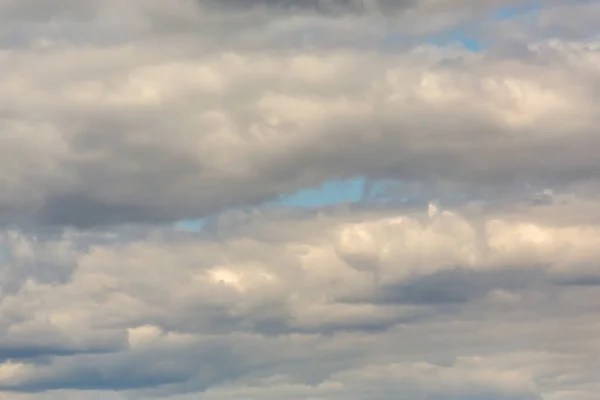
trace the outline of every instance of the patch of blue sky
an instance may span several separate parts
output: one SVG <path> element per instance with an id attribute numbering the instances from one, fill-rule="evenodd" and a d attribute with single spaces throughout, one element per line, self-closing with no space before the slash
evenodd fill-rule
<path id="1" fill-rule="evenodd" d="M 343 204 L 385 204 L 417 202 L 426 200 L 426 196 L 422 199 L 401 183 L 393 180 L 374 180 L 362 178 L 352 178 L 354 179 L 328 181 L 318 187 L 304 189 L 290 195 L 286 195 L 265 204 L 266 207 L 312 208 L 328 207 Z"/>
<path id="2" fill-rule="evenodd" d="M 271 207 L 310 208 L 317 208 L 337 205 L 347 203 L 356 203 L 362 200 L 365 190 L 365 180 L 361 178 L 341 180 L 334 180 L 326 182 L 319 187 L 302 189 L 293 194 L 281 196 L 277 199 L 266 203 L 262 206 Z M 207 226 L 209 218 L 203 218 L 201 219 L 192 219 L 179 221 L 175 225 L 176 230 L 188 232 L 202 232 Z"/>
<path id="3" fill-rule="evenodd" d="M 282 196 L 276 200 L 268 203 L 267 206 L 276 206 L 306 208 L 315 208 L 347 203 L 355 203 L 361 201 L 363 197 L 365 182 L 364 178 L 355 178 L 346 180 L 334 180 L 326 182 L 319 187 L 303 189 L 293 194 Z"/>
<path id="4" fill-rule="evenodd" d="M 408 206 L 420 206 L 428 204 L 433 197 L 445 204 L 462 204 L 476 199 L 460 194 L 448 195 L 420 190 L 413 187 L 409 184 L 392 180 L 371 180 L 363 178 L 354 178 L 343 180 L 334 180 L 328 181 L 317 187 L 302 189 L 295 193 L 281 196 L 275 200 L 264 203 L 261 207 L 271 208 L 310 209 L 316 209 L 346 204 L 355 205 L 368 205 L 381 207 L 397 205 Z M 184 232 L 192 232 L 201 233 L 209 229 L 212 216 L 204 219 L 198 219 L 182 220 L 175 224 L 175 229 Z"/>
<path id="5" fill-rule="evenodd" d="M 175 225 L 175 229 L 183 231 L 194 232 L 200 231 L 204 228 L 206 224 L 206 220 L 204 219 L 195 219 L 191 220 L 186 220 L 180 221 Z"/>
<path id="6" fill-rule="evenodd" d="M 509 6 L 501 7 L 495 10 L 492 15 L 493 19 L 501 20 L 514 18 L 529 14 L 537 14 L 542 10 L 543 6 L 541 1 L 533 1 L 520 4 Z"/>
<path id="7" fill-rule="evenodd" d="M 404 34 L 393 32 L 388 33 L 381 38 L 380 46 L 393 48 L 400 46 L 413 45 L 419 43 L 427 43 L 436 46 L 446 46 L 457 43 L 463 46 L 468 50 L 475 52 L 481 51 L 485 49 L 485 45 L 477 38 L 473 35 L 470 35 L 466 29 L 462 28 L 442 32 L 438 34 L 417 38 Z"/>
<path id="8" fill-rule="evenodd" d="M 476 21 L 426 37 L 424 41 L 435 46 L 447 46 L 455 44 L 461 45 L 466 49 L 472 52 L 480 52 L 484 51 L 493 45 L 485 41 L 477 32 L 482 25 L 491 22 L 523 17 L 536 16 L 541 12 L 543 7 L 541 1 L 532 1 L 519 4 L 497 8 L 487 15 Z M 408 40 L 405 36 L 397 34 L 389 33 L 383 40 L 383 45 L 390 45 L 404 43 Z"/>
<path id="9" fill-rule="evenodd" d="M 316 208 L 332 206 L 351 203 L 358 203 L 362 201 L 366 193 L 366 181 L 362 178 L 353 178 L 355 179 L 337 180 L 332 180 L 324 183 L 318 187 L 302 189 L 295 193 L 281 196 L 277 199 L 266 203 L 262 206 L 269 207 L 302 208 Z M 187 232 L 200 232 L 207 227 L 208 219 L 194 219 L 178 221 L 175 225 L 175 229 Z"/>
<path id="10" fill-rule="evenodd" d="M 447 46 L 453 44 L 460 44 L 466 49 L 472 52 L 479 52 L 483 51 L 488 47 L 482 40 L 467 32 L 462 30 L 454 30 L 428 39 L 428 43 L 438 46 Z"/>

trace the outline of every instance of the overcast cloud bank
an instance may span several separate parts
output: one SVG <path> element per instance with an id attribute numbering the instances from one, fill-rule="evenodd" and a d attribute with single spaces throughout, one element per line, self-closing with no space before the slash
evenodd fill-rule
<path id="1" fill-rule="evenodd" d="M 599 1 L 540 1 L 242 0 L 0 1 L 0 399 L 313 399 L 589 400 L 600 392 L 599 333 L 600 257 L 599 156 L 600 91 Z M 364 196 L 359 202 L 302 210 L 272 205 L 277 199 L 300 190 L 347 179 L 364 179 Z M 182 230 L 177 222 L 202 218 L 203 228 Z"/>

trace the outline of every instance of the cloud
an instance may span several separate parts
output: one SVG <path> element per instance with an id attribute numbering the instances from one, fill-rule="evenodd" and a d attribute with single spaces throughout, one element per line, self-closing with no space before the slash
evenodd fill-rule
<path id="1" fill-rule="evenodd" d="M 265 11 L 286 12 L 311 12 L 316 14 L 333 15 L 355 14 L 362 15 L 375 15 L 380 16 L 385 14 L 390 15 L 419 5 L 419 0 L 403 0 L 399 1 L 385 0 L 273 0 L 267 0 L 249 1 L 237 0 L 213 1 L 199 0 L 198 2 L 202 7 L 207 5 L 224 9 L 241 9 L 248 10 L 257 9 Z"/>
<path id="2" fill-rule="evenodd" d="M 54 1 L 0 1 L 0 400 L 64 399 L 314 399 L 591 400 L 600 391 L 597 353 L 600 238 L 598 135 L 598 1 L 270 0 L 210 0 Z M 340 205 L 343 182 L 353 183 L 353 202 Z"/>
<path id="3" fill-rule="evenodd" d="M 426 211 L 394 210 L 332 211 L 315 216 L 280 213 L 231 216 L 213 222 L 207 235 L 162 228 L 135 238 L 117 230 L 113 241 L 87 235 L 79 239 L 75 231 L 61 240 L 86 243 L 63 247 L 77 250 L 68 280 L 51 281 L 43 270 L 29 270 L 20 288 L 2 297 L 3 330 L 0 346 L 7 377 L 2 379 L 2 390 L 34 394 L 50 390 L 118 390 L 129 396 L 183 396 L 186 392 L 209 399 L 225 396 L 235 398 L 306 397 L 342 398 L 353 392 L 376 398 L 407 398 L 427 394 L 431 398 L 542 399 L 542 394 L 577 389 L 577 382 L 595 382 L 588 363 L 597 348 L 593 334 L 597 285 L 565 285 L 560 279 L 580 279 L 596 271 L 598 224 L 561 221 L 564 205 L 532 205 L 528 208 L 473 212 L 466 209 Z M 57 245 L 53 236 L 30 248 L 27 259 L 34 259 Z M 9 252 L 14 262 L 23 262 L 23 245 L 13 245 Z M 24 233 L 10 233 L 24 242 L 33 240 Z M 3 266 L 3 276 L 10 277 L 11 265 Z M 556 329 L 568 323 L 570 331 Z M 573 381 L 559 376 L 574 374 Z"/>
<path id="4" fill-rule="evenodd" d="M 67 23 L 24 21 L 40 30 L 28 45 L 4 50 L 2 69 L 3 120 L 0 222 L 88 226 L 126 222 L 160 222 L 202 217 L 232 207 L 261 203 L 308 186 L 317 186 L 329 180 L 363 176 L 414 183 L 421 192 L 471 194 L 519 191 L 522 183 L 555 188 L 596 180 L 595 134 L 598 95 L 595 41 L 570 42 L 539 40 L 514 53 L 492 49 L 481 55 L 463 50 L 411 45 L 392 51 L 383 50 L 382 41 L 396 30 L 391 27 L 374 31 L 367 19 L 352 17 L 336 20 L 320 17 L 267 17 L 263 26 L 248 16 L 230 30 L 229 13 L 214 10 L 211 14 L 224 19 L 203 30 L 204 16 L 196 10 L 197 5 L 181 2 L 168 7 L 156 2 L 123 6 L 109 1 L 103 9 L 93 5 L 92 31 L 80 25 L 79 12 L 68 13 Z M 5 32 L 26 33 L 16 21 Z M 406 31 L 400 34 L 413 39 L 423 36 Z M 89 7 L 67 3 L 65 10 Z"/>

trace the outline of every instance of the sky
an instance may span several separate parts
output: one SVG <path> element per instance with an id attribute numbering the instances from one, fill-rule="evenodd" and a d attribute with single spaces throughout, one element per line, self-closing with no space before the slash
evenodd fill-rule
<path id="1" fill-rule="evenodd" d="M 0 400 L 296 400 L 596 400 L 600 389 L 600 135 L 600 0 L 445 0 L 0 0 Z"/>

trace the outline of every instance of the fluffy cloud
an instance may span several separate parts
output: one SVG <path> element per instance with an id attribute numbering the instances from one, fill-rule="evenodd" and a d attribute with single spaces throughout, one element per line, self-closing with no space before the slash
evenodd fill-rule
<path id="1" fill-rule="evenodd" d="M 427 397 L 431 398 L 508 399 L 545 399 L 592 385 L 598 346 L 592 333 L 597 329 L 596 314 L 598 241 L 600 225 L 565 219 L 560 205 L 498 211 L 441 210 L 432 206 L 428 211 L 392 210 L 339 211 L 312 216 L 275 213 L 216 221 L 203 234 L 160 229 L 133 240 L 130 235 L 115 230 L 113 240 L 72 233 L 57 238 L 39 239 L 35 246 L 25 233 L 8 233 L 2 284 L 12 289 L 4 295 L 1 305 L 3 332 L 0 341 L 2 388 L 9 391 L 38 393 L 50 390 L 121 390 L 126 397 L 184 396 L 188 392 L 204 391 L 200 398 L 346 398 L 351 392 L 375 399 Z M 13 274 L 25 274 L 21 268 L 59 248 L 72 250 L 61 258 L 71 274 L 60 282 L 47 281 L 45 269 L 30 270 L 15 290 Z"/>
<path id="2" fill-rule="evenodd" d="M 599 392 L 598 317 L 600 234 L 598 137 L 600 78 L 597 1 L 344 0 L 18 1 L 0 1 L 0 400 L 49 399 L 313 399 L 590 400 Z M 271 201 L 302 189 L 349 178 L 364 179 L 364 199 L 357 204 L 307 210 L 274 208 Z M 203 229 L 180 230 L 177 221 L 203 218 Z"/>
<path id="3" fill-rule="evenodd" d="M 211 11 L 217 20 L 205 27 L 206 17 L 194 2 L 129 4 L 109 2 L 105 6 L 65 3 L 64 13 L 9 23 L 4 30 L 27 43 L 3 50 L 1 66 L 2 119 L 0 220 L 5 222 L 85 226 L 121 222 L 157 222 L 204 216 L 235 206 L 258 203 L 331 179 L 359 176 L 413 183 L 419 192 L 442 194 L 522 191 L 523 184 L 557 188 L 597 180 L 596 141 L 598 77 L 597 43 L 593 40 L 570 42 L 543 39 L 506 51 L 501 46 L 477 55 L 459 48 L 384 44 L 394 36 L 416 38 L 408 33 L 358 17 L 336 18 L 312 16 L 257 17 L 266 23 L 223 11 Z M 31 15 L 15 2 L 10 8 L 17 15 Z M 82 26 L 82 13 L 90 16 L 89 27 Z M 49 7 L 43 15 L 62 9 Z"/>

